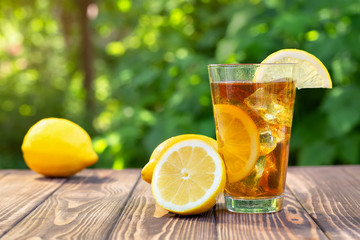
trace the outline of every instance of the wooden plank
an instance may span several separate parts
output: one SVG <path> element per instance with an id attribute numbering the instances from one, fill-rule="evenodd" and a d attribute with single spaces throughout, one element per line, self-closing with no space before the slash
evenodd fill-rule
<path id="1" fill-rule="evenodd" d="M 301 167 L 290 169 L 288 173 L 288 180 L 289 187 L 298 200 L 310 215 L 330 239 L 360 239 L 360 180 L 358 174 L 355 175 L 355 171 L 359 172 L 359 166 L 352 169 L 349 167 L 332 167 Z"/>
<path id="2" fill-rule="evenodd" d="M 169 212 L 163 209 L 156 204 L 151 192 L 151 185 L 141 180 L 132 194 L 114 228 L 110 236 L 110 239 L 190 239 L 205 239 L 207 240 L 216 239 L 214 212 L 212 209 L 205 213 L 195 216 L 191 216 L 183 217 Z"/>
<path id="3" fill-rule="evenodd" d="M 233 213 L 226 211 L 223 198 L 221 201 L 220 207 L 216 210 L 218 239 L 259 239 L 263 240 L 268 239 L 327 239 L 321 230 L 301 206 L 290 192 L 287 189 L 285 192 L 284 209 L 277 213 L 259 214 L 253 214 Z"/>
<path id="4" fill-rule="evenodd" d="M 140 170 L 125 170 L 121 171 L 107 170 L 85 170 L 70 178 L 52 195 L 14 227 L 4 236 L 7 239 L 26 239 L 30 238 L 39 239 L 97 239 L 107 239 L 108 232 L 110 231 L 128 199 L 129 194 L 132 190 L 140 175 Z"/>
<path id="5" fill-rule="evenodd" d="M 11 170 L 0 170 L 0 179 L 7 175 L 10 171 Z"/>
<path id="6" fill-rule="evenodd" d="M 5 170 L 0 170 L 0 179 L 11 173 L 13 174 L 13 173 L 21 171 L 24 172 L 28 170 L 21 170 L 7 169 L 3 169 Z"/>
<path id="7" fill-rule="evenodd" d="M 351 165 L 347 166 L 342 166 L 342 168 L 345 172 L 349 174 L 355 179 L 357 179 L 357 182 L 360 182 L 360 165 Z"/>
<path id="8" fill-rule="evenodd" d="M 2 176 L 0 179 L 0 237 L 2 236 L 40 204 L 62 185 L 66 181 L 63 179 L 57 179 L 45 178 L 31 171 L 22 170 L 6 170 L 2 172 Z"/>

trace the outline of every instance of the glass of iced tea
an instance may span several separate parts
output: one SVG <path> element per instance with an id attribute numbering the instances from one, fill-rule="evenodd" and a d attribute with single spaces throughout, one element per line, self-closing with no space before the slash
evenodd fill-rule
<path id="1" fill-rule="evenodd" d="M 227 177 L 224 193 L 226 209 L 233 212 L 254 213 L 261 213 L 276 212 L 282 209 L 289 150 L 290 137 L 295 97 L 295 87 L 294 76 L 296 69 L 296 64 L 278 64 L 210 64 L 208 67 L 218 147 L 219 152 L 225 162 Z"/>

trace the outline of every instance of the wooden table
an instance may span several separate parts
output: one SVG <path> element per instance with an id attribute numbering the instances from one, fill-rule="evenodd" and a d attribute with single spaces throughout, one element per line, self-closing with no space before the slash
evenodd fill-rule
<path id="1" fill-rule="evenodd" d="M 156 205 L 152 196 L 150 186 L 140 178 L 140 169 L 117 170 L 85 170 L 70 178 L 45 178 L 28 170 L 0 170 L 0 239 L 107 239 L 360 239 L 360 165 L 357 166 L 299 167 L 289 167 L 284 208 L 281 212 L 268 214 L 241 214 L 231 213 L 225 210 L 222 197 L 212 210 L 198 216 L 184 217 L 167 212 Z"/>

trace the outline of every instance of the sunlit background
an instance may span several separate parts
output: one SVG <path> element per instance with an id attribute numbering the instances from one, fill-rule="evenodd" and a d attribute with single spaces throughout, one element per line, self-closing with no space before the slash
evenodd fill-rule
<path id="1" fill-rule="evenodd" d="M 63 0 L 59 1 L 37 0 L 0 0 L 0 168 L 26 168 L 20 149 L 23 138 L 30 126 L 45 117 L 62 117 L 76 122 L 88 131 L 92 138 L 94 147 L 101 159 L 94 167 L 119 169 L 144 166 L 154 148 L 162 141 L 172 136 L 187 133 L 197 133 L 215 137 L 215 133 L 206 65 L 210 63 L 240 63 L 261 62 L 268 54 L 283 48 L 297 48 L 305 50 L 317 56 L 329 70 L 334 86 L 333 90 L 315 89 L 297 91 L 291 146 L 290 165 L 360 164 L 360 2 L 356 0 L 319 0 L 315 1 L 299 0 L 286 1 L 274 0 L 134 0 Z"/>

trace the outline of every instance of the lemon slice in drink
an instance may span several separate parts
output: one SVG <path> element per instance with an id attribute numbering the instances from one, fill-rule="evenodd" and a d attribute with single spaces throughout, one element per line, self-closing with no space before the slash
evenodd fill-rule
<path id="1" fill-rule="evenodd" d="M 199 139 L 204 141 L 208 144 L 212 146 L 213 148 L 217 149 L 217 141 L 212 138 L 203 135 L 197 134 L 182 134 L 184 135 L 180 135 L 172 137 L 159 144 L 152 153 L 150 157 L 149 161 L 144 167 L 141 172 L 141 176 L 143 180 L 151 184 L 154 169 L 157 164 L 159 161 L 162 154 L 166 152 L 168 148 L 177 143 L 184 140 L 195 139 Z"/>
<path id="2" fill-rule="evenodd" d="M 260 142 L 259 133 L 257 127 L 249 115 L 244 111 L 238 107 L 231 105 L 221 104 L 214 105 L 214 114 L 222 117 L 218 119 L 216 124 L 218 133 L 219 150 L 222 154 L 227 170 L 227 181 L 230 183 L 236 182 L 241 180 L 248 176 L 254 168 L 260 152 Z"/>
<path id="3" fill-rule="evenodd" d="M 305 51 L 296 49 L 284 49 L 273 53 L 264 59 L 261 63 L 297 63 L 299 66 L 298 70 L 295 74 L 296 86 L 298 89 L 305 88 L 332 88 L 332 82 L 329 74 L 327 69 L 319 59 L 313 55 Z M 269 81 L 273 80 L 270 76 L 277 77 L 275 76 L 280 75 L 283 73 L 273 72 L 268 71 L 274 71 L 270 69 L 279 69 L 279 68 L 266 68 L 259 67 L 255 75 L 255 81 Z M 274 70 L 279 71 L 281 70 Z"/>
<path id="4" fill-rule="evenodd" d="M 205 141 L 197 138 L 192 139 L 183 139 L 174 144 L 164 151 L 155 167 L 152 178 L 152 192 L 157 204 L 168 211 L 183 215 L 192 215 L 201 213 L 209 210 L 215 205 L 217 196 L 222 193 L 225 183 L 226 177 L 224 164 L 216 149 Z"/>

